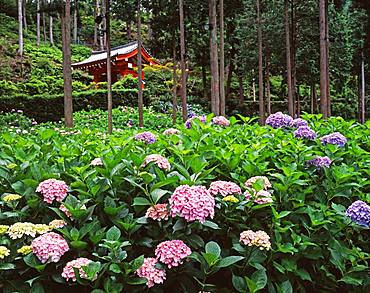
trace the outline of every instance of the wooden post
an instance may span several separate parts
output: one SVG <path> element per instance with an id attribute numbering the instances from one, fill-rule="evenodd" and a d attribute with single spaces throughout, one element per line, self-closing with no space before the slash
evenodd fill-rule
<path id="1" fill-rule="evenodd" d="M 111 134 L 113 129 L 112 124 L 113 124 L 112 111 L 112 79 L 111 58 L 111 51 L 110 30 L 110 0 L 105 0 L 105 13 L 106 11 L 105 17 L 106 29 L 105 34 L 106 38 L 105 43 L 106 41 L 107 55 L 107 86 L 108 118 L 108 133 Z"/>
<path id="2" fill-rule="evenodd" d="M 292 76 L 291 55 L 290 33 L 289 24 L 289 1 L 285 0 L 285 33 L 286 51 L 287 73 L 288 96 L 288 109 L 289 115 L 293 117 L 294 115 L 294 106 L 293 93 Z"/>
<path id="3" fill-rule="evenodd" d="M 139 122 L 139 127 L 143 127 L 143 99 L 142 78 L 142 49 L 141 28 L 141 0 L 138 0 L 137 9 L 137 33 L 138 51 L 137 55 L 138 65 L 138 102 Z"/>
<path id="4" fill-rule="evenodd" d="M 226 108 L 225 91 L 225 66 L 224 41 L 224 1 L 220 0 L 219 6 L 220 12 L 220 115 L 226 116 L 225 115 Z"/>
<path id="5" fill-rule="evenodd" d="M 184 122 L 187 120 L 187 106 L 186 87 L 186 63 L 185 56 L 186 58 L 185 47 L 185 34 L 184 21 L 184 17 L 183 0 L 179 0 L 179 11 L 180 33 L 180 46 L 181 74 L 181 93 L 182 111 L 182 115 Z"/>
<path id="6" fill-rule="evenodd" d="M 259 113 L 260 117 L 259 121 L 261 125 L 264 125 L 265 121 L 265 107 L 264 102 L 263 81 L 263 59 L 262 32 L 261 15 L 260 4 L 260 0 L 257 0 L 257 12 L 258 34 L 258 57 L 259 83 L 258 87 L 259 93 Z"/>
<path id="7" fill-rule="evenodd" d="M 37 11 L 37 14 L 36 18 L 37 17 L 36 27 L 37 33 L 36 31 L 37 35 L 37 45 L 39 48 L 40 44 L 40 0 L 37 0 L 37 4 L 36 2 L 37 8 L 36 7 Z"/>
<path id="8" fill-rule="evenodd" d="M 271 98 L 270 79 L 270 50 L 268 45 L 266 42 L 266 95 L 267 111 L 267 115 L 270 115 L 271 113 Z"/>

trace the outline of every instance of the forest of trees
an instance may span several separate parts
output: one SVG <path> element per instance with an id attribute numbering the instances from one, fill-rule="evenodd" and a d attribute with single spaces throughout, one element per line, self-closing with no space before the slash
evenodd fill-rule
<path id="1" fill-rule="evenodd" d="M 358 119 L 364 122 L 366 109 L 365 97 L 369 79 L 365 78 L 370 57 L 370 2 L 366 0 L 237 0 L 224 1 L 210 0 L 204 2 L 191 0 L 128 0 L 124 1 L 80 0 L 55 1 L 51 0 L 18 0 L 16 4 L 8 0 L 2 0 L 4 13 L 11 15 L 17 10 L 19 29 L 19 58 L 23 53 L 23 32 L 31 24 L 36 25 L 37 45 L 43 40 L 53 45 L 62 43 L 66 125 L 72 126 L 71 43 L 79 43 L 100 51 L 131 40 L 143 41 L 154 56 L 164 61 L 173 61 L 174 67 L 182 72 L 179 82 L 179 92 L 175 88 L 173 104 L 176 109 L 177 96 L 180 92 L 183 119 L 187 118 L 187 96 L 186 83 L 188 71 L 199 71 L 202 78 L 205 98 L 210 98 L 210 110 L 217 115 L 225 115 L 233 83 L 239 83 L 239 104 L 243 105 L 246 97 L 258 98 L 261 124 L 271 112 L 271 79 L 281 78 L 285 88 L 279 100 L 286 101 L 286 109 L 291 116 L 300 116 L 303 101 L 310 106 L 311 113 L 321 112 L 324 118 L 342 110 L 336 108 L 338 102 L 357 107 Z M 143 101 L 141 87 L 142 81 L 139 77 L 139 89 L 138 106 L 142 110 Z M 108 109 L 112 107 L 112 95 L 108 89 Z M 61 40 L 56 39 L 54 30 L 60 30 Z M 108 78 L 108 88 L 112 85 Z"/>

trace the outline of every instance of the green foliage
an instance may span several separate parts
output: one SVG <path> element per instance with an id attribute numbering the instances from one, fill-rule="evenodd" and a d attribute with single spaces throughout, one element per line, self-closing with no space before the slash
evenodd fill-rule
<path id="1" fill-rule="evenodd" d="M 145 130 L 127 126 L 125 118 L 137 117 L 127 108 L 116 109 L 114 115 L 121 111 L 121 123 L 111 136 L 105 135 L 106 125 L 101 124 L 103 113 L 99 111 L 75 114 L 77 129 L 60 129 L 53 125 L 39 125 L 29 134 L 18 134 L 5 130 L 1 131 L 0 154 L 0 217 L 4 226 L 18 222 L 47 223 L 56 218 L 64 219 L 68 225 L 55 231 L 68 241 L 70 251 L 57 263 L 41 264 L 33 254 L 22 256 L 16 251 L 23 245 L 30 245 L 32 236 L 11 240 L 6 233 L 0 236 L 1 245 L 10 248 L 10 255 L 0 259 L 0 277 L 4 292 L 39 290 L 82 290 L 83 286 L 93 292 L 144 292 L 146 280 L 137 277 L 135 271 L 142 265 L 144 257 L 153 257 L 156 245 L 165 240 L 182 239 L 193 252 L 179 268 L 166 269 L 167 277 L 163 285 L 154 285 L 152 292 L 197 292 L 201 291 L 274 292 L 365 292 L 369 291 L 368 273 L 369 269 L 368 229 L 353 224 L 344 214 L 346 207 L 358 199 L 369 202 L 370 124 L 362 125 L 336 117 L 323 122 L 319 116 L 305 115 L 310 125 L 321 136 L 337 130 L 345 135 L 349 141 L 343 149 L 332 145 L 323 146 L 318 139 L 308 142 L 294 138 L 292 129 L 275 129 L 260 126 L 247 117 L 230 118 L 231 127 L 223 128 L 210 124 L 210 116 L 205 124 L 195 122 L 193 128 L 187 130 L 180 124 L 175 126 L 182 132 L 178 135 L 166 136 L 156 131 L 157 141 L 147 146 L 133 139 L 134 134 Z M 254 175 L 265 175 L 271 180 L 273 202 L 261 206 L 247 200 L 243 194 L 235 195 L 238 202 L 229 202 L 216 195 L 215 217 L 204 222 L 187 222 L 177 216 L 160 222 L 145 217 L 146 209 L 154 203 L 166 203 L 177 186 L 185 184 L 209 186 L 212 181 L 225 180 L 234 182 L 245 190 L 244 182 Z M 49 178 L 65 180 L 71 190 L 63 203 L 74 218 L 69 218 L 59 210 L 59 203 L 47 204 L 35 190 L 39 182 Z M 94 260 L 85 270 L 88 278 L 77 277 L 77 282 L 66 282 L 60 275 L 65 263 L 77 257 L 86 257 Z M 271 238 L 272 249 L 268 251 L 243 245 L 239 240 L 240 233 L 248 229 L 265 231 Z M 142 163 L 148 154 L 161 154 L 168 159 L 172 166 L 169 171 L 160 170 L 154 163 L 143 168 Z M 329 169 L 316 170 L 305 163 L 316 155 L 327 155 L 334 161 Z M 171 118 L 147 110 L 144 119 L 152 130 L 169 122 Z M 3 200 L 4 193 L 18 193 L 23 197 L 13 204 Z M 103 166 L 91 166 L 90 162 L 96 158 L 102 158 Z M 253 188 L 260 189 L 261 182 L 256 182 Z"/>

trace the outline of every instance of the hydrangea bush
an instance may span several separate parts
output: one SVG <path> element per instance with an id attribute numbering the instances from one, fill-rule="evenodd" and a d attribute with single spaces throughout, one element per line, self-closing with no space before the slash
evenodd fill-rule
<path id="1" fill-rule="evenodd" d="M 218 119 L 191 119 L 189 128 L 179 123 L 174 129 L 138 129 L 124 125 L 109 137 L 103 128 L 94 132 L 84 128 L 62 131 L 53 125 L 37 125 L 31 135 L 18 135 L 12 132 L 1 132 L 0 144 L 0 283 L 3 292 L 114 292 L 294 292 L 366 292 L 370 290 L 368 281 L 369 263 L 369 152 L 370 125 L 361 125 L 338 118 L 322 121 L 319 116 L 306 115 L 296 120 L 283 113 L 276 113 L 267 120 L 267 126 L 260 126 L 247 117 Z M 318 138 L 311 140 L 306 131 L 295 134 L 301 127 L 308 127 Z"/>

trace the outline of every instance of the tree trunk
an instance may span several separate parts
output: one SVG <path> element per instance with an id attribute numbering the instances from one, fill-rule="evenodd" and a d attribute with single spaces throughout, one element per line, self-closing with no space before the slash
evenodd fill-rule
<path id="1" fill-rule="evenodd" d="M 94 38 L 93 45 L 95 48 L 98 44 L 98 24 L 94 21 Z M 96 6 L 94 10 L 94 19 L 95 20 L 98 14 L 99 0 L 96 0 L 95 2 L 95 6 Z"/>
<path id="2" fill-rule="evenodd" d="M 110 29 L 110 0 L 105 0 L 105 22 L 106 28 L 105 35 L 106 39 L 105 40 L 107 55 L 107 100 L 108 120 L 108 133 L 112 135 L 113 128 L 113 124 L 112 109 L 113 105 L 112 100 L 112 79 L 111 58 L 111 50 Z"/>
<path id="3" fill-rule="evenodd" d="M 317 113 L 318 109 L 318 104 L 317 95 L 316 84 L 314 84 L 313 87 L 312 91 L 313 90 L 312 94 L 313 92 L 313 108 L 314 112 L 312 113 Z"/>
<path id="4" fill-rule="evenodd" d="M 298 84 L 296 87 L 296 102 L 297 106 L 296 113 L 297 117 L 300 117 L 301 110 L 300 97 L 301 99 L 300 94 L 300 89 Z"/>
<path id="5" fill-rule="evenodd" d="M 42 18 L 43 26 L 43 30 L 44 42 L 48 41 L 47 40 L 46 24 L 45 14 L 44 12 L 41 14 Z"/>
<path id="6" fill-rule="evenodd" d="M 102 22 L 98 24 L 99 38 L 99 44 L 100 50 L 104 50 L 104 41 L 105 33 L 102 32 L 103 28 L 103 26 Z M 103 16 L 103 18 L 105 17 L 103 13 L 102 12 L 102 7 L 104 7 L 104 4 L 100 2 L 102 0 L 97 0 L 97 10 L 99 15 Z"/>
<path id="7" fill-rule="evenodd" d="M 132 37 L 132 23 L 133 22 L 129 21 L 127 23 L 127 37 L 130 41 Z"/>
<path id="8" fill-rule="evenodd" d="M 326 87 L 327 95 L 327 108 L 328 117 L 332 116 L 331 115 L 331 107 L 330 88 L 329 68 L 329 32 L 328 13 L 328 1 L 326 1 L 325 18 L 325 25 L 326 45 L 326 59 L 327 57 L 326 64 L 326 71 L 327 89 Z"/>
<path id="9" fill-rule="evenodd" d="M 258 88 L 259 94 L 259 112 L 260 118 L 259 120 L 261 125 L 264 125 L 265 121 L 265 107 L 264 103 L 263 82 L 263 57 L 262 34 L 262 30 L 260 4 L 260 0 L 257 0 L 257 12 L 258 34 L 258 60 L 259 80 L 259 84 Z"/>
<path id="10" fill-rule="evenodd" d="M 73 127 L 73 114 L 72 91 L 72 83 L 71 60 L 71 41 L 70 30 L 71 32 L 70 23 L 71 18 L 70 15 L 70 0 L 66 0 L 64 10 L 61 16 L 62 35 L 63 61 L 64 90 L 64 109 L 65 123 L 66 127 Z"/>
<path id="11" fill-rule="evenodd" d="M 320 100 L 321 112 L 324 119 L 328 118 L 328 90 L 327 92 L 328 86 L 327 74 L 328 60 L 327 52 L 326 27 L 326 0 L 319 0 L 319 10 L 320 16 L 319 14 L 320 24 Z"/>
<path id="12" fill-rule="evenodd" d="M 267 115 L 270 115 L 271 113 L 271 99 L 270 80 L 270 50 L 268 44 L 266 44 L 266 93 L 267 111 Z"/>
<path id="13" fill-rule="evenodd" d="M 239 73 L 238 75 L 239 85 L 239 105 L 242 106 L 244 105 L 244 93 L 243 78 L 242 74 Z"/>
<path id="14" fill-rule="evenodd" d="M 362 50 L 361 67 L 361 85 L 360 104 L 360 121 L 361 123 L 365 123 L 365 113 L 366 109 L 365 104 L 365 60 L 364 53 Z"/>
<path id="15" fill-rule="evenodd" d="M 78 1 L 76 0 L 74 2 L 73 20 L 73 42 L 76 43 L 77 43 L 78 33 Z"/>
<path id="16" fill-rule="evenodd" d="M 142 49 L 141 28 L 141 0 L 138 0 L 137 9 L 137 28 L 138 56 L 137 54 L 138 60 L 138 101 L 139 121 L 139 127 L 143 127 L 143 99 L 142 78 L 142 55 L 141 53 Z"/>
<path id="17" fill-rule="evenodd" d="M 53 31 L 53 18 L 50 14 L 49 16 L 49 35 L 50 43 L 53 47 L 54 44 Z"/>
<path id="18" fill-rule="evenodd" d="M 208 94 L 207 83 L 207 79 L 206 68 L 204 64 L 202 64 L 202 78 L 203 94 L 203 99 L 206 100 L 208 99 Z"/>
<path id="19" fill-rule="evenodd" d="M 232 59 L 230 59 L 230 62 L 228 68 L 227 78 L 226 85 L 225 95 L 225 99 L 226 101 L 229 97 L 231 89 L 231 85 L 233 70 L 234 65 Z"/>
<path id="20" fill-rule="evenodd" d="M 220 115 L 226 116 L 225 115 L 226 108 L 225 93 L 225 67 L 224 62 L 225 64 L 224 43 L 224 1 L 220 0 L 219 4 L 220 14 Z"/>
<path id="21" fill-rule="evenodd" d="M 209 0 L 209 12 L 210 34 L 210 55 L 211 77 L 211 111 L 217 116 L 219 115 L 220 105 L 219 77 L 218 58 L 217 32 L 217 19 L 216 0 Z"/>
<path id="22" fill-rule="evenodd" d="M 37 0 L 37 23 L 36 27 L 37 31 L 37 45 L 39 48 L 40 44 L 40 0 Z"/>
<path id="23" fill-rule="evenodd" d="M 106 36 L 107 26 L 106 21 L 106 17 L 103 17 L 103 35 L 104 33 L 103 42 L 103 47 L 106 48 L 106 40 L 107 40 Z M 102 15 L 105 16 L 106 16 L 106 1 L 104 4 L 104 0 L 102 0 Z"/>
<path id="24" fill-rule="evenodd" d="M 292 0 L 291 3 L 291 28 L 290 32 L 291 44 L 290 48 L 291 64 L 292 94 L 293 105 L 297 104 L 296 103 L 297 95 L 296 85 L 297 83 L 296 68 L 296 50 L 297 46 L 296 27 L 296 17 L 295 19 L 296 9 L 294 4 L 294 0 Z M 296 108 L 295 106 L 293 107 L 294 115 L 296 115 Z"/>
<path id="25" fill-rule="evenodd" d="M 22 58 L 23 56 L 23 21 L 22 10 L 23 12 L 22 5 L 23 7 L 23 2 L 22 0 L 18 0 L 18 40 L 19 46 L 18 53 Z"/>
<path id="26" fill-rule="evenodd" d="M 253 102 L 256 102 L 256 88 L 255 79 L 253 76 L 252 84 L 252 88 Z M 253 73 L 254 75 L 254 70 Z"/>
<path id="27" fill-rule="evenodd" d="M 180 51 L 181 57 L 180 55 L 181 63 L 181 92 L 182 112 L 182 116 L 184 121 L 186 121 L 187 117 L 187 107 L 186 86 L 186 63 L 185 59 L 186 55 L 185 50 L 185 38 L 184 19 L 184 15 L 183 0 L 179 0 L 179 6 L 180 38 Z"/>
<path id="28" fill-rule="evenodd" d="M 285 31 L 286 51 L 287 73 L 288 95 L 288 109 L 289 115 L 293 117 L 294 115 L 294 102 L 293 98 L 292 77 L 291 56 L 290 34 L 289 25 L 289 1 L 285 0 Z"/>
<path id="29" fill-rule="evenodd" d="M 177 78 L 177 74 L 176 55 L 176 42 L 174 42 L 173 51 L 173 93 L 172 112 L 172 117 L 173 123 L 175 126 L 177 119 L 177 87 L 178 83 Z"/>
<path id="30" fill-rule="evenodd" d="M 23 18 L 23 26 L 26 31 L 27 31 L 27 22 L 26 7 L 26 0 L 23 0 L 22 10 Z"/>

